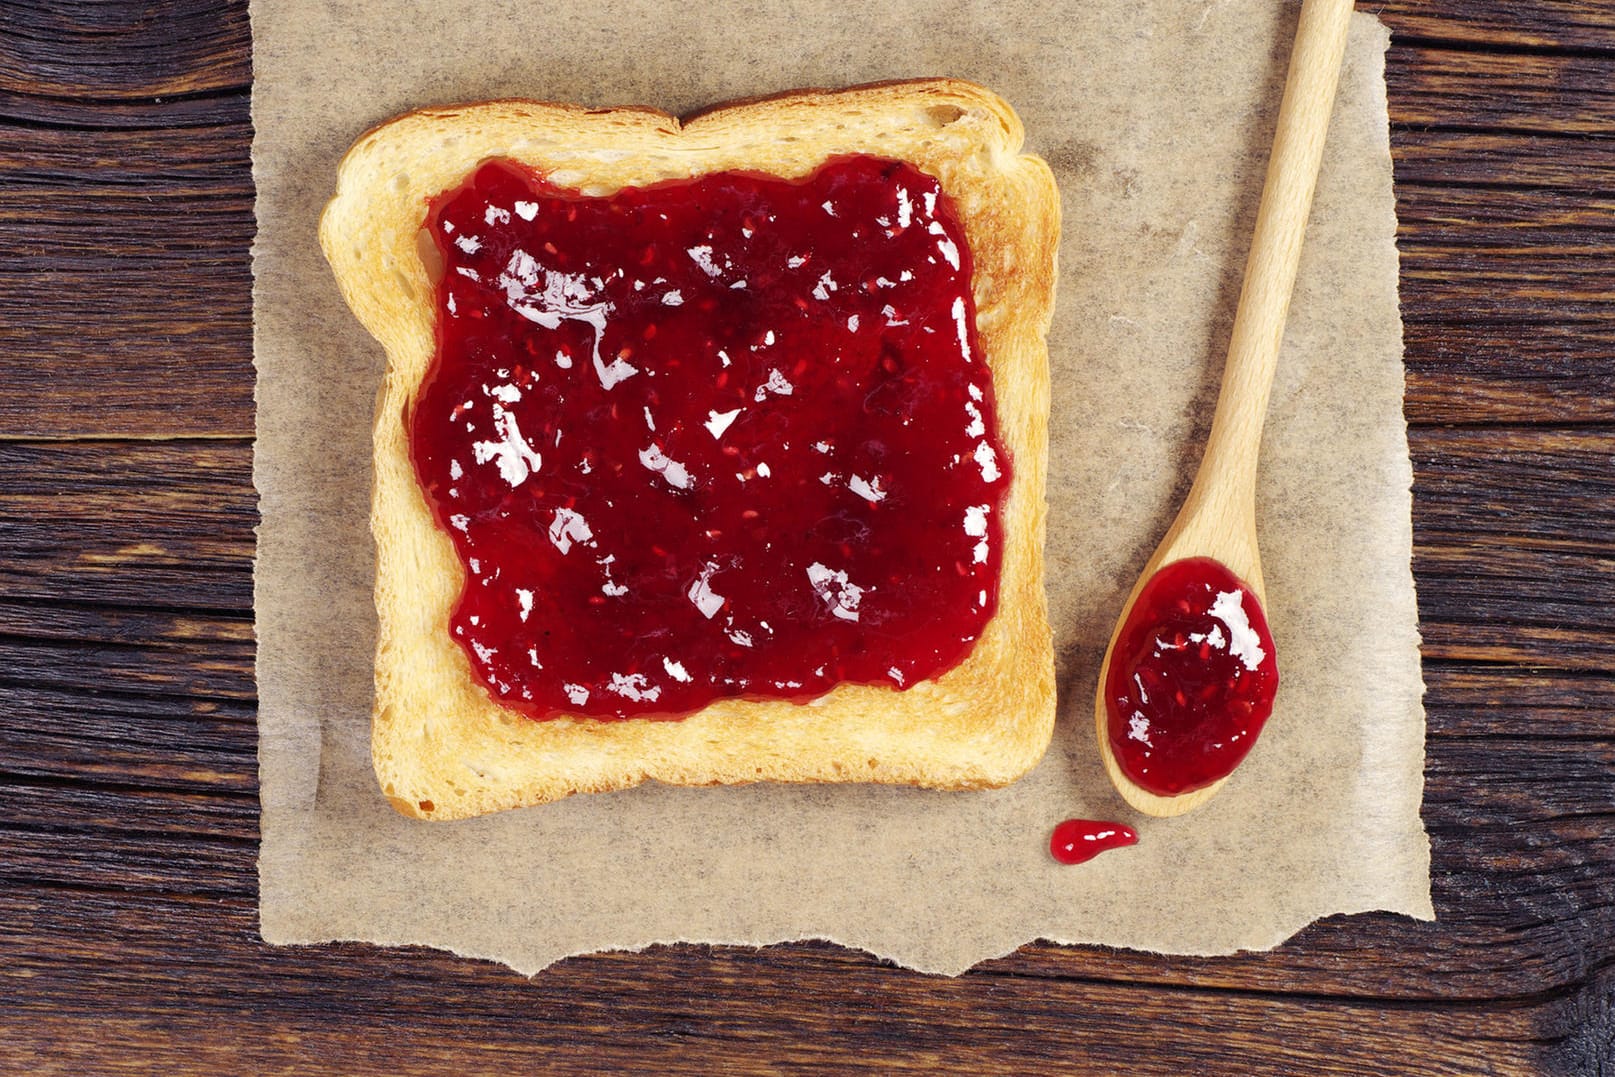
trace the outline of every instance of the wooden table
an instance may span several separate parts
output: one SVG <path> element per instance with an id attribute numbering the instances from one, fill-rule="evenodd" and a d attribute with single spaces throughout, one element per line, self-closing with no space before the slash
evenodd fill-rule
<path id="1" fill-rule="evenodd" d="M 0 1072 L 472 1072 L 534 1069 L 774 1072 L 805 1067 L 1113 1072 L 1615 1073 L 1615 247 L 1615 6 L 1604 0 L 1395 0 L 1378 9 L 1395 32 L 1389 74 L 1400 218 L 1416 551 L 1430 719 L 1425 814 L 1433 842 L 1436 925 L 1373 914 L 1322 921 L 1273 953 L 1208 961 L 1036 944 L 956 980 L 919 976 L 825 944 L 738 949 L 686 946 L 569 960 L 529 983 L 502 968 L 433 952 L 348 945 L 273 950 L 256 939 L 257 810 L 253 675 L 250 296 L 249 33 L 245 3 L 223 0 L 0 0 Z"/>

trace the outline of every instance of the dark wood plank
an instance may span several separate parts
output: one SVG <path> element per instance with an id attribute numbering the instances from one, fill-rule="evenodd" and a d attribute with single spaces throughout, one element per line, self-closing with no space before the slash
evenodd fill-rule
<path id="1" fill-rule="evenodd" d="M 24 188 L 43 198 L 47 193 L 74 195 L 80 204 L 93 203 L 101 194 L 134 191 L 150 198 L 167 191 L 204 201 L 252 199 L 249 144 L 241 135 L 246 113 L 233 101 L 229 111 L 212 125 L 180 128 L 166 121 L 171 113 L 161 110 L 162 126 L 93 128 L 74 132 L 70 138 L 54 126 L 5 125 L 5 138 L 0 143 L 0 169 L 14 195 Z"/>
<path id="2" fill-rule="evenodd" d="M 52 689 L 0 679 L 0 705 L 10 717 L 0 717 L 6 740 L 0 758 L 0 781 L 79 789 L 90 792 L 128 790 L 137 795 L 147 793 L 209 794 L 233 803 L 247 797 L 240 809 L 257 818 L 256 709 L 252 701 L 73 686 Z M 237 696 L 252 674 L 245 664 L 237 663 Z"/>
<path id="3" fill-rule="evenodd" d="M 1611 714 L 1615 712 L 1615 679 L 1606 674 L 1572 674 L 1504 667 L 1488 664 L 1446 661 L 1427 663 L 1424 672 L 1427 689 L 1427 734 L 1431 739 L 1484 738 L 1565 738 L 1607 742 L 1611 740 Z"/>
<path id="4" fill-rule="evenodd" d="M 237 121 L 247 114 L 250 97 L 245 85 L 237 89 L 191 97 L 105 100 L 87 97 L 55 97 L 15 92 L 0 88 L 0 121 L 8 129 L 51 130 L 68 139 L 104 130 L 182 131 L 212 128 Z M 236 136 L 245 144 L 250 143 L 250 133 L 238 131 Z M 8 40 L 0 35 L 0 51 L 4 49 Z"/>
<path id="5" fill-rule="evenodd" d="M 1417 429 L 1410 432 L 1419 505 L 1415 520 L 1415 558 L 1426 657 L 1510 662 L 1563 669 L 1615 670 L 1615 625 L 1607 599 L 1615 590 L 1615 474 L 1615 437 L 1606 429 L 1559 429 L 1483 427 L 1457 430 Z"/>
<path id="6" fill-rule="evenodd" d="M 1419 195 L 1405 199 L 1416 203 L 1428 187 L 1508 188 L 1526 197 L 1537 190 L 1572 191 L 1606 194 L 1615 187 L 1615 140 L 1566 135 L 1500 133 L 1468 130 L 1451 130 L 1425 124 L 1414 124 L 1399 112 L 1399 123 L 1393 130 L 1393 153 L 1397 186 L 1407 195 L 1419 188 Z M 1448 118 L 1460 122 L 1462 115 Z"/>
<path id="7" fill-rule="evenodd" d="M 205 0 L 165 0 L 153 3 L 108 3 L 97 0 L 5 0 L 0 90 L 37 96 L 107 99 L 173 97 L 236 89 L 251 80 L 246 3 L 218 3 Z"/>
<path id="8" fill-rule="evenodd" d="M 1420 543 L 1467 540 L 1477 547 L 1494 546 L 1498 556 L 1516 552 L 1611 554 L 1610 529 L 1615 529 L 1615 433 L 1606 429 L 1485 426 L 1456 429 L 1423 426 L 1410 432 L 1410 449 L 1415 467 L 1419 507 L 1417 529 Z M 1559 586 L 1560 593 L 1576 593 L 1579 588 Z M 1484 566 L 1487 554 L 1477 549 Z M 1597 590 L 1581 592 L 1595 597 Z"/>
<path id="9" fill-rule="evenodd" d="M 1615 50 L 1615 11 L 1600 0 L 1514 0 L 1493 4 L 1467 4 L 1451 0 L 1433 3 L 1428 0 L 1382 0 L 1357 4 L 1358 9 L 1378 14 L 1394 31 L 1393 41 L 1430 41 L 1466 45 L 1477 50 L 1500 51 L 1534 49 L 1586 52 Z"/>
<path id="10" fill-rule="evenodd" d="M 1611 245 L 1613 198 L 1570 192 L 1534 192 L 1529 199 L 1482 189 L 1444 188 L 1399 192 L 1398 203 L 1404 318 L 1409 323 L 1435 322 L 1498 326 L 1605 322 L 1615 299 L 1615 246 Z"/>
<path id="11" fill-rule="evenodd" d="M 251 436 L 252 386 L 249 250 L 253 226 L 250 186 L 245 186 L 245 146 L 237 129 L 227 144 L 198 147 L 125 170 L 114 164 L 102 168 L 112 181 L 82 182 L 83 162 L 45 182 L 14 186 L 0 197 L 0 279 L 0 349 L 9 357 L 0 367 L 0 432 L 44 436 L 103 434 L 227 434 Z M 230 184 L 209 173 L 221 161 L 234 162 L 238 175 Z M 173 176 L 131 184 L 127 176 L 143 171 Z M 142 143 L 102 147 L 113 162 L 120 149 L 138 153 Z"/>
<path id="12" fill-rule="evenodd" d="M 13 600 L 92 602 L 248 613 L 251 608 L 251 565 L 256 508 L 249 446 L 241 442 L 0 442 L 0 599 Z"/>
<path id="13" fill-rule="evenodd" d="M 154 610 L 0 604 L 0 662 L 4 680 L 36 687 L 70 689 L 91 684 L 129 694 L 183 695 L 208 700 L 251 700 L 252 626 L 246 618 L 221 621 L 210 617 Z"/>
<path id="14" fill-rule="evenodd" d="M 1615 68 L 1615 51 L 1592 54 L 1515 53 L 1501 54 L 1436 46 L 1415 46 L 1397 49 L 1388 57 L 1386 75 L 1388 92 L 1398 103 L 1392 120 L 1398 126 L 1596 136 L 1608 134 L 1608 119 L 1615 105 L 1615 84 L 1609 79 Z"/>
<path id="15" fill-rule="evenodd" d="M 191 434 L 252 435 L 249 249 L 253 230 L 248 97 L 250 54 L 245 3 L 174 0 L 149 5 L 88 0 L 6 0 L 0 23 L 0 348 L 0 435 Z"/>
<path id="16" fill-rule="evenodd" d="M 1422 424 L 1594 424 L 1607 422 L 1615 412 L 1615 371 L 1607 358 L 1615 354 L 1615 322 L 1512 325 L 1456 324 L 1433 317 L 1404 323 L 1406 382 L 1405 411 L 1410 422 Z"/>
<path id="17" fill-rule="evenodd" d="M 1497 662 L 1562 670 L 1609 670 L 1615 667 L 1615 646 L 1602 628 L 1583 624 L 1583 618 L 1607 619 L 1601 598 L 1615 592 L 1615 569 L 1608 557 L 1562 556 L 1497 556 L 1484 576 L 1475 576 L 1474 546 L 1440 548 L 1422 547 L 1415 552 L 1417 577 L 1430 582 L 1438 571 L 1449 587 L 1439 592 L 1429 585 L 1421 593 L 1421 625 L 1425 658 Z M 1437 620 L 1428 607 L 1438 605 L 1460 612 L 1463 619 Z M 1566 598 L 1553 595 L 1556 585 L 1578 589 Z"/>

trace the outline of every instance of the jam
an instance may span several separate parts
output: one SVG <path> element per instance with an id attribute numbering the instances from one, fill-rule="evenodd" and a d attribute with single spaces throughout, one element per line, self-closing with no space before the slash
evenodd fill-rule
<path id="1" fill-rule="evenodd" d="M 992 380 L 977 343 L 970 249 L 949 200 L 933 178 L 897 161 L 835 158 L 801 181 L 731 171 L 589 197 L 510 161 L 484 162 L 463 185 L 432 200 L 426 224 L 443 261 L 436 289 L 437 354 L 406 421 L 413 461 L 428 502 L 465 566 L 465 587 L 447 627 L 494 698 L 530 716 L 678 717 L 725 697 L 809 699 L 844 681 L 905 688 L 943 673 L 964 659 L 996 609 L 1008 457 L 997 439 Z"/>
<path id="2" fill-rule="evenodd" d="M 1106 851 L 1135 844 L 1138 839 L 1137 833 L 1131 828 L 1119 823 L 1081 819 L 1068 819 L 1058 824 L 1053 830 L 1050 841 L 1050 854 L 1062 864 L 1073 865 L 1083 863 Z"/>
<path id="3" fill-rule="evenodd" d="M 1230 774 L 1250 750 L 1270 714 L 1278 682 L 1274 645 L 1261 605 L 1251 590 L 1221 563 L 1209 558 L 1192 558 L 1167 564 L 1146 582 L 1116 640 L 1105 685 L 1109 746 L 1122 771 L 1139 787 L 1161 796 L 1178 795 L 1208 786 Z"/>

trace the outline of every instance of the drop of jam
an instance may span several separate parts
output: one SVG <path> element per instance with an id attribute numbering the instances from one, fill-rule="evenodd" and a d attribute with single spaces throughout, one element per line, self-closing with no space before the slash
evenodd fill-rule
<path id="1" fill-rule="evenodd" d="M 493 696 L 530 716 L 676 717 L 729 697 L 809 699 L 844 681 L 904 688 L 949 670 L 967 655 L 996 608 L 1009 460 L 997 437 L 992 380 L 977 343 L 970 253 L 954 209 L 935 179 L 903 163 L 853 156 L 834 160 L 800 181 L 733 171 L 588 197 L 513 162 L 491 161 L 432 202 L 426 225 L 444 262 L 437 286 L 437 354 L 406 421 L 415 471 L 436 518 L 455 544 L 467 581 L 448 628 Z"/>
<path id="2" fill-rule="evenodd" d="M 1137 785 L 1156 795 L 1171 796 L 1203 788 L 1229 775 L 1248 753 L 1270 714 L 1279 679 L 1274 645 L 1261 605 L 1250 589 L 1221 563 L 1209 558 L 1191 558 L 1167 564 L 1144 585 L 1117 639 L 1105 685 L 1109 744 L 1122 771 Z"/>
<path id="3" fill-rule="evenodd" d="M 1083 863 L 1106 851 L 1135 844 L 1138 840 L 1136 830 L 1119 823 L 1081 819 L 1068 819 L 1058 824 L 1051 833 L 1050 850 L 1053 857 L 1062 864 L 1073 865 Z"/>

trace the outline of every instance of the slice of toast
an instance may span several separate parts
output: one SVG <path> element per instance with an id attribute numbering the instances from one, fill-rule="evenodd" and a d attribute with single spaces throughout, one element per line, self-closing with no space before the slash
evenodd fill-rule
<path id="1" fill-rule="evenodd" d="M 321 220 L 320 240 L 347 303 L 386 350 L 388 364 L 375 422 L 372 527 L 377 547 L 376 603 L 379 619 L 372 743 L 376 775 L 389 802 L 406 815 L 447 820 L 636 785 L 646 779 L 688 785 L 782 781 L 870 781 L 955 789 L 1003 786 L 1041 759 L 1053 730 L 1055 690 L 1043 571 L 1049 373 L 1045 337 L 1051 312 L 1060 211 L 1052 174 L 1041 159 L 1021 153 L 1023 127 L 1005 102 L 980 87 L 953 80 L 925 80 L 830 91 L 804 91 L 716 108 L 686 121 L 639 107 L 601 110 L 516 100 L 414 111 L 363 134 L 341 162 L 336 193 Z M 939 678 L 904 689 L 843 683 L 811 702 L 722 700 L 679 720 L 531 719 L 499 704 L 478 681 L 447 625 L 465 578 L 451 541 L 435 522 L 416 478 L 401 417 L 427 372 L 435 347 L 434 288 L 418 248 L 429 199 L 460 184 L 480 161 L 503 156 L 539 169 L 554 183 L 593 194 L 729 169 L 801 178 L 830 158 L 853 153 L 903 160 L 936 177 L 952 200 L 973 252 L 978 341 L 992 372 L 1001 441 L 1014 462 L 1003 514 L 1003 555 L 997 611 L 966 660 Z"/>

